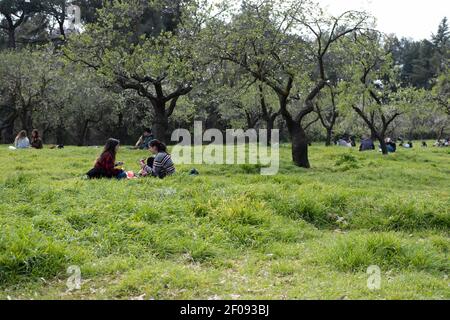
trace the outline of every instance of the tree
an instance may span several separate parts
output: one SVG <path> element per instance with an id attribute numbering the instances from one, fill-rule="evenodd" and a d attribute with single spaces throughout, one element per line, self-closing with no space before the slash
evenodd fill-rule
<path id="1" fill-rule="evenodd" d="M 325 86 L 328 80 L 325 59 L 330 48 L 343 37 L 362 29 L 367 21 L 367 15 L 359 12 L 347 12 L 337 17 L 328 17 L 320 10 L 314 10 L 314 5 L 303 1 L 280 2 L 267 0 L 261 1 L 244 1 L 241 12 L 233 16 L 232 22 L 217 21 L 209 27 L 210 33 L 209 41 L 217 58 L 234 63 L 256 79 L 271 88 L 278 97 L 279 111 L 286 122 L 292 143 L 292 155 L 294 163 L 300 167 L 309 168 L 308 147 L 308 142 L 303 121 L 308 115 L 314 111 L 314 100 Z M 293 99 L 299 101 L 294 111 L 288 106 Z M 307 77 L 308 74 L 313 74 L 312 78 Z"/>
<path id="2" fill-rule="evenodd" d="M 149 101 L 153 112 L 153 130 L 155 137 L 167 142 L 168 136 L 169 119 L 175 110 L 178 100 L 192 90 L 198 71 L 202 66 L 196 63 L 195 35 L 191 27 L 188 12 L 183 24 L 178 25 L 176 32 L 162 29 L 158 35 L 148 34 L 142 30 L 139 23 L 146 17 L 149 11 L 158 9 L 165 5 L 167 1 L 149 3 L 145 1 L 134 0 L 126 2 L 116 2 L 112 5 L 108 5 L 99 11 L 98 22 L 87 26 L 86 32 L 71 39 L 69 47 L 65 51 L 67 57 L 72 61 L 80 63 L 94 70 L 110 82 L 118 85 L 125 90 L 132 90 Z"/>
<path id="3" fill-rule="evenodd" d="M 323 126 L 326 130 L 326 135 L 325 146 L 331 146 L 332 144 L 333 129 L 334 129 L 339 113 L 336 99 L 338 95 L 335 90 L 330 84 L 328 87 L 330 91 L 327 100 L 326 98 L 318 99 L 316 103 L 316 111 L 318 115 L 320 121 Z M 324 102 L 325 107 L 320 106 Z"/>
<path id="4" fill-rule="evenodd" d="M 395 66 L 391 55 L 382 45 L 382 43 L 387 43 L 389 39 L 383 38 L 377 34 L 373 34 L 357 41 L 352 51 L 355 62 L 347 67 L 353 72 L 352 80 L 342 82 L 340 86 L 343 92 L 341 106 L 346 107 L 350 106 L 362 119 L 370 130 L 372 137 L 378 139 L 384 156 L 388 154 L 386 143 L 386 135 L 393 122 L 409 108 L 416 103 L 419 95 L 417 90 L 411 87 L 405 88 L 401 88 L 399 78 L 399 68 Z"/>
<path id="5" fill-rule="evenodd" d="M 44 135 L 54 134 L 58 144 L 66 144 L 69 140 L 79 146 L 88 144 L 90 140 L 90 133 L 96 132 L 100 132 L 103 128 L 111 126 L 111 124 L 117 122 L 118 112 L 123 104 L 123 100 L 120 94 L 116 93 L 105 86 L 102 82 L 95 74 L 86 72 L 75 65 L 70 63 L 65 63 L 63 58 L 56 56 L 58 68 L 54 68 L 51 72 L 52 83 L 48 87 L 45 97 L 42 102 L 39 110 L 34 117 L 34 121 L 37 126 L 42 129 Z"/>
<path id="6" fill-rule="evenodd" d="M 448 49 L 450 38 L 450 29 L 449 31 L 448 21 L 447 17 L 444 17 L 439 26 L 436 34 L 433 34 L 432 38 L 432 42 L 436 49 L 442 54 L 446 54 Z"/>
<path id="7" fill-rule="evenodd" d="M 436 82 L 436 84 L 432 91 L 434 99 L 442 109 L 444 111 L 450 116 L 450 73 L 448 67 L 438 78 Z"/>
<path id="8" fill-rule="evenodd" d="M 42 8 L 41 1 L 37 0 L 0 0 L 0 29 L 7 33 L 8 39 L 8 48 L 12 49 L 16 49 L 16 30 L 20 27 L 25 23 L 37 12 Z"/>
<path id="9" fill-rule="evenodd" d="M 67 40 L 66 39 L 66 25 L 65 27 L 66 22 L 69 18 L 69 14 L 68 9 L 71 4 L 70 0 L 48 0 L 43 2 L 44 12 L 53 20 L 54 20 L 57 26 L 59 36 L 60 36 L 63 41 Z"/>
<path id="10" fill-rule="evenodd" d="M 78 0 L 74 0 L 72 4 L 79 6 L 81 10 L 81 16 L 82 20 L 86 23 L 94 23 L 96 22 L 98 17 L 97 14 L 97 10 L 103 8 L 103 5 L 106 0 Z M 113 0 L 107 0 L 111 4 Z"/>
<path id="11" fill-rule="evenodd" d="M 5 63 L 0 67 L 0 77 L 2 80 L 2 91 L 7 99 L 11 114 L 8 121 L 4 124 L 4 128 L 9 128 L 17 118 L 21 123 L 21 128 L 30 132 L 33 128 L 33 114 L 41 105 L 51 82 L 51 65 L 50 61 L 51 57 L 45 52 L 30 52 L 22 51 L 20 52 L 2 52 L 2 59 Z"/>
<path id="12" fill-rule="evenodd" d="M 272 103 L 268 103 L 268 99 L 267 99 L 263 84 L 259 84 L 258 87 L 260 100 L 261 114 L 262 118 L 265 120 L 266 124 L 267 134 L 268 134 L 267 139 L 268 143 L 271 143 L 272 131 L 275 127 L 275 122 L 279 115 L 281 114 L 272 107 Z"/>

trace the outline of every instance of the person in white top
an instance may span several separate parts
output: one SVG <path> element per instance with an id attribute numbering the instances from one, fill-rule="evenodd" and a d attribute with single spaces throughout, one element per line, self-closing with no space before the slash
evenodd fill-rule
<path id="1" fill-rule="evenodd" d="M 30 142 L 27 136 L 27 132 L 25 130 L 21 130 L 23 131 L 20 131 L 16 138 L 15 137 L 14 147 L 18 149 L 25 149 L 30 147 Z"/>

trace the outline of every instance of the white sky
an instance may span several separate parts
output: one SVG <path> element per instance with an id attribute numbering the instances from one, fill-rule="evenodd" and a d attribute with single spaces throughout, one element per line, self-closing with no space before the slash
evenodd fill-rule
<path id="1" fill-rule="evenodd" d="M 450 19 L 450 0 L 316 0 L 329 9 L 332 14 L 338 14 L 350 9 L 364 9 L 369 12 L 377 18 L 377 25 L 379 30 L 386 33 L 395 33 L 399 38 L 404 37 L 412 38 L 418 40 L 430 38 L 432 33 L 435 33 L 441 20 L 446 16 Z"/>

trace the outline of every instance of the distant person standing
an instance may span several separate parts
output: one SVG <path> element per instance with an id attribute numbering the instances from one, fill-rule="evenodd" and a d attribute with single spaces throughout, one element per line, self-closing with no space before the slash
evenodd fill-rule
<path id="1" fill-rule="evenodd" d="M 140 137 L 135 146 L 134 149 L 146 150 L 149 149 L 151 140 L 154 140 L 154 137 L 150 128 L 145 128 L 147 129 L 144 129 L 143 135 Z"/>
<path id="2" fill-rule="evenodd" d="M 32 131 L 31 140 L 31 147 L 35 149 L 43 149 L 43 142 L 41 138 L 40 137 L 39 133 L 37 129 L 35 129 Z"/>
<path id="3" fill-rule="evenodd" d="M 30 142 L 27 136 L 27 132 L 25 130 L 21 130 L 17 136 L 16 136 L 14 144 L 14 147 L 18 149 L 23 149 L 30 148 Z"/>

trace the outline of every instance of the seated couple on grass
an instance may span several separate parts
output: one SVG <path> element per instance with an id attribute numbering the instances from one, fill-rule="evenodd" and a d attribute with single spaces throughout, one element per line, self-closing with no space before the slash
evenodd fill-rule
<path id="1" fill-rule="evenodd" d="M 116 162 L 116 155 L 119 149 L 120 144 L 119 140 L 113 139 L 109 139 L 106 144 L 102 153 L 95 163 L 93 168 L 87 174 L 88 178 L 92 179 L 99 178 L 112 178 L 123 179 L 135 177 L 133 172 L 127 172 L 121 168 L 124 164 L 121 162 Z M 149 151 L 155 155 L 155 157 L 150 157 L 148 160 L 140 160 L 141 170 L 137 176 L 144 177 L 150 176 L 162 179 L 176 172 L 173 162 L 165 144 L 157 140 L 152 140 L 149 145 Z"/>
<path id="2" fill-rule="evenodd" d="M 27 135 L 27 132 L 24 130 L 20 131 L 18 135 L 16 136 L 13 149 L 29 149 L 27 148 L 42 149 L 43 147 L 43 143 L 41 138 L 40 138 L 38 130 L 35 129 L 32 131 L 31 142 Z"/>

